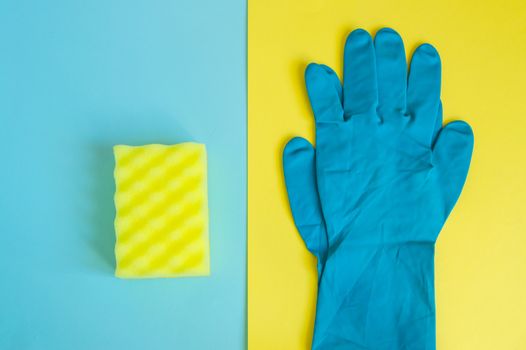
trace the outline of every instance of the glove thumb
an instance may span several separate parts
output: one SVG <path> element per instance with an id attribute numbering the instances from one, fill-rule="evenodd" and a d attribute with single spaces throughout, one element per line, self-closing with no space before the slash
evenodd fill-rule
<path id="1" fill-rule="evenodd" d="M 295 224 L 308 250 L 316 256 L 318 260 L 318 273 L 321 274 L 326 258 L 328 247 L 326 230 L 321 208 L 317 187 L 316 178 L 315 151 L 312 145 L 307 140 L 297 137 L 290 140 L 285 147 L 283 155 L 283 166 L 286 186 L 290 205 Z"/>

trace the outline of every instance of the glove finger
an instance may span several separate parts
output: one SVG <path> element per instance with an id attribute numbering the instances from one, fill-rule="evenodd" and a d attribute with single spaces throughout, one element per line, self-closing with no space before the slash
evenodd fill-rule
<path id="1" fill-rule="evenodd" d="M 429 44 L 423 44 L 416 49 L 412 57 L 408 81 L 407 104 L 407 109 L 412 118 L 410 127 L 415 138 L 424 145 L 431 146 L 435 122 L 440 102 L 441 68 L 440 58 L 438 53 L 434 47 Z"/>
<path id="2" fill-rule="evenodd" d="M 347 119 L 354 115 L 369 112 L 376 109 L 378 99 L 376 67 L 374 47 L 372 39 L 368 32 L 362 29 L 357 29 L 350 33 L 346 41 L 344 52 L 344 76 L 343 89 L 345 118 Z"/>
<path id="3" fill-rule="evenodd" d="M 318 258 L 319 271 L 321 271 L 320 264 L 324 264 L 327 251 L 327 236 L 317 189 L 316 179 L 315 156 L 315 150 L 307 140 L 297 137 L 290 140 L 285 147 L 283 157 L 283 166 L 286 186 L 290 205 L 295 224 L 308 249 Z"/>
<path id="4" fill-rule="evenodd" d="M 305 74 L 305 78 L 307 90 L 310 102 L 317 122 L 334 122 L 343 121 L 342 92 L 342 87 L 339 79 L 335 72 L 328 66 L 316 64 L 309 64 L 306 69 Z"/>
<path id="5" fill-rule="evenodd" d="M 407 70 L 405 51 L 403 42 L 399 34 L 390 28 L 383 28 L 376 34 L 374 42 L 378 80 L 378 99 L 379 109 L 383 118 L 385 114 L 389 115 L 393 112 L 405 112 L 406 108 Z"/>
<path id="6" fill-rule="evenodd" d="M 462 121 L 456 121 L 447 124 L 440 132 L 436 143 L 433 150 L 433 163 L 437 171 L 437 180 L 440 184 L 440 187 L 444 190 L 446 210 L 447 216 L 459 197 L 467 175 L 471 159 L 474 142 L 474 137 L 471 127 L 466 123 Z"/>

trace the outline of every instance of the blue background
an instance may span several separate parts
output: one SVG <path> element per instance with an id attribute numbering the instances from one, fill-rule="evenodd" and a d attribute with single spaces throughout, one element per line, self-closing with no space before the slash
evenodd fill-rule
<path id="1" fill-rule="evenodd" d="M 244 1 L 27 1 L 5 0 L 0 3 L 0 147 L 0 318 L 0 349 L 239 349 L 245 347 L 246 221 L 246 7 Z M 207 144 L 209 156 L 209 185 L 211 232 L 211 277 L 149 280 L 120 280 L 114 277 L 113 144 L 179 143 L 183 141 L 197 141 Z"/>

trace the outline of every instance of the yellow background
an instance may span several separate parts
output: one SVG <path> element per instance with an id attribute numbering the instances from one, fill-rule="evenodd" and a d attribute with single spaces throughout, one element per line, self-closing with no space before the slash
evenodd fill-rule
<path id="1" fill-rule="evenodd" d="M 436 252 L 437 349 L 490 350 L 526 349 L 526 37 L 526 1 L 376 1 L 250 0 L 249 5 L 249 49 L 248 197 L 249 212 L 248 263 L 248 344 L 250 349 L 307 349 L 310 345 L 316 294 L 315 260 L 305 248 L 292 222 L 282 176 L 281 157 L 283 146 L 290 137 L 300 135 L 313 140 L 313 120 L 304 87 L 303 72 L 307 63 L 313 61 L 330 65 L 341 73 L 343 46 L 347 33 L 359 26 L 373 32 L 384 26 L 391 26 L 403 36 L 408 56 L 421 42 L 430 42 L 439 50 L 443 64 L 443 99 L 445 120 L 461 118 L 472 124 L 475 134 L 475 150 L 469 176 L 461 198 L 441 233 Z"/>

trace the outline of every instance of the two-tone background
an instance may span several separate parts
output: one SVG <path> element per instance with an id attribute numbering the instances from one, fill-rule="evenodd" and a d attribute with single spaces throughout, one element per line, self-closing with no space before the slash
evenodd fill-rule
<path id="1" fill-rule="evenodd" d="M 341 73 L 344 40 L 348 32 L 360 26 L 372 32 L 386 25 L 395 28 L 404 38 L 408 55 L 423 41 L 436 45 L 443 62 L 443 100 L 445 120 L 465 119 L 474 127 L 475 151 L 465 190 L 438 240 L 436 260 L 437 322 L 438 349 L 452 350 L 526 349 L 526 136 L 526 4 L 522 1 L 387 1 L 259 0 L 189 1 L 51 1 L 4 0 L 0 2 L 0 330 L 0 349 L 307 349 L 310 342 L 316 295 L 315 261 L 305 249 L 291 219 L 282 177 L 281 152 L 287 138 L 298 135 L 313 139 L 313 123 L 303 83 L 303 69 L 311 61 L 328 64 Z M 208 145 L 212 277 L 130 281 L 113 278 L 113 144 L 177 143 L 191 140 Z"/>

